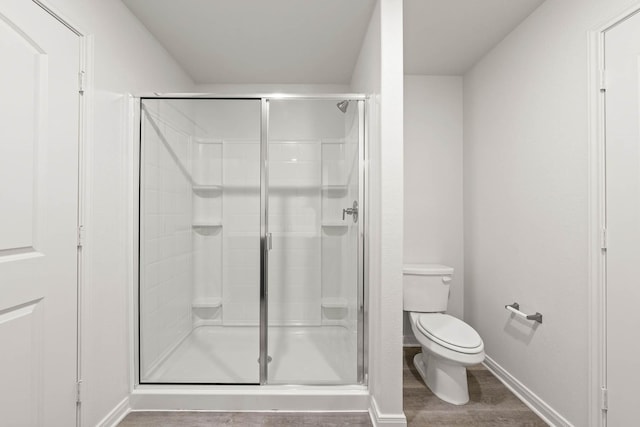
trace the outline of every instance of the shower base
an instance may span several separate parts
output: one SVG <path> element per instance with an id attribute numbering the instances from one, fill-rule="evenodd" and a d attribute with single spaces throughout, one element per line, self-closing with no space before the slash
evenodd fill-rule
<path id="1" fill-rule="evenodd" d="M 259 383 L 259 328 L 255 326 L 198 326 L 151 372 L 142 378 L 142 383 L 227 384 Z M 268 328 L 268 351 L 271 361 L 268 365 L 268 384 L 336 385 L 357 383 L 357 345 L 356 334 L 341 326 L 278 326 Z"/>

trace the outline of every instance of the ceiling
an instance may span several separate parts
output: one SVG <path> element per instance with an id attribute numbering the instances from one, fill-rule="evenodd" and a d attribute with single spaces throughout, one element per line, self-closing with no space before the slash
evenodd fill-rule
<path id="1" fill-rule="evenodd" d="M 462 75 L 534 11 L 545 0 L 404 0 L 404 70 L 405 74 L 446 75 Z"/>
<path id="2" fill-rule="evenodd" d="M 348 83 L 350 79 L 376 0 L 143 0 L 122 0 L 138 18 L 197 83 Z"/>
<path id="3" fill-rule="evenodd" d="M 376 0 L 121 0 L 125 4 L 178 62 L 196 83 L 272 83 L 349 84 Z M 461 75 L 545 0 L 404 0 L 405 74 Z"/>

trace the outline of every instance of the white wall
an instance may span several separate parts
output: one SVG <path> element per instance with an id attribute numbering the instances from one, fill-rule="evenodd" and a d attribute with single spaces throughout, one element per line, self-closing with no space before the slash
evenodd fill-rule
<path id="1" fill-rule="evenodd" d="M 463 112 L 462 76 L 435 76 L 407 75 L 404 81 L 404 263 L 432 263 L 450 265 L 456 270 L 451 284 L 448 313 L 459 318 L 463 318 L 463 302 L 464 290 L 462 176 Z M 413 336 L 405 314 L 404 337 Z"/>
<path id="2" fill-rule="evenodd" d="M 131 184 L 127 161 L 132 148 L 127 121 L 128 114 L 126 93 L 148 92 L 153 90 L 170 91 L 190 91 L 193 83 L 174 61 L 119 1 L 49 0 L 50 4 L 73 23 L 94 36 L 93 52 L 89 80 L 89 119 L 92 124 L 89 130 L 86 201 L 87 205 L 84 290 L 82 305 L 83 397 L 82 413 L 83 425 L 94 425 L 128 395 L 131 364 L 129 342 L 130 333 L 129 304 L 130 287 L 128 270 L 132 254 L 127 251 L 131 236 L 127 233 L 131 223 L 128 203 Z"/>
<path id="3" fill-rule="evenodd" d="M 406 425 L 402 404 L 402 259 L 403 203 L 402 199 L 403 171 L 402 108 L 403 104 L 402 41 L 402 0 L 380 0 L 373 13 L 353 75 L 351 87 L 353 91 L 369 94 L 369 164 L 370 176 L 368 196 L 369 218 L 369 326 L 369 377 L 373 416 L 390 425 Z"/>
<path id="4" fill-rule="evenodd" d="M 487 355 L 573 424 L 579 426 L 587 425 L 588 331 L 588 243 L 587 32 L 607 22 L 635 2 L 630 0 L 548 0 L 465 76 L 464 86 L 465 318 L 484 338 Z M 545 322 L 536 328 L 511 318 L 503 305 L 518 301 L 525 312 L 542 312 Z"/>

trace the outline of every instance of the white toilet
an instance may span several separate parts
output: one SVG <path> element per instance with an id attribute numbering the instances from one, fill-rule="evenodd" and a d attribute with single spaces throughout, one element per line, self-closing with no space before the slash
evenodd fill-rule
<path id="1" fill-rule="evenodd" d="M 404 311 L 409 312 L 412 330 L 423 351 L 414 357 L 414 365 L 427 385 L 437 397 L 452 404 L 461 405 L 467 403 L 469 399 L 466 371 L 466 366 L 474 365 L 482 362 L 485 357 L 483 340 L 473 328 L 457 318 L 444 313 L 447 308 L 450 284 L 454 271 L 452 267 L 434 264 L 413 264 L 404 266 L 403 289 L 403 299 Z"/>

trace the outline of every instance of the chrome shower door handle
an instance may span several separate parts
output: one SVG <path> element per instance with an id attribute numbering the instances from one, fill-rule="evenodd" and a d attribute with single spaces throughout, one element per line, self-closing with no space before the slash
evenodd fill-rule
<path id="1" fill-rule="evenodd" d="M 348 215 L 352 215 L 353 221 L 355 223 L 357 223 L 358 217 L 358 202 L 354 200 L 352 208 L 349 208 L 343 209 L 342 215 L 342 219 L 345 220 L 345 217 L 348 213 Z"/>

